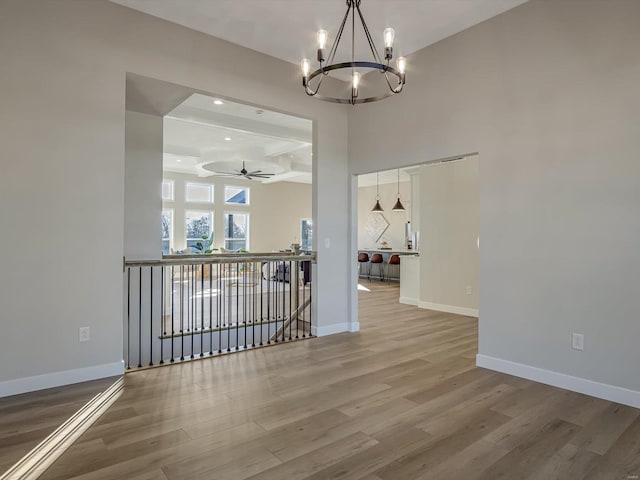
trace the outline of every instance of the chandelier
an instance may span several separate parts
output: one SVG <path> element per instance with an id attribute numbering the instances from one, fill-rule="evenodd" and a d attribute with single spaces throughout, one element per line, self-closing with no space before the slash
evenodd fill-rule
<path id="1" fill-rule="evenodd" d="M 391 28 L 386 28 L 383 33 L 384 47 L 384 63 L 374 43 L 360 8 L 361 0 L 346 0 L 347 10 L 341 23 L 332 46 L 327 55 L 325 49 L 329 35 L 325 29 L 317 31 L 317 40 L 318 44 L 317 57 L 319 68 L 312 72 L 310 61 L 306 58 L 301 61 L 303 86 L 307 95 L 331 102 L 355 105 L 355 104 L 372 102 L 380 100 L 401 92 L 405 83 L 405 75 L 406 61 L 405 57 L 399 57 L 396 61 L 396 68 L 392 67 L 390 63 L 393 57 L 393 43 L 396 32 Z M 321 95 L 319 91 L 323 80 L 332 70 L 351 69 L 351 97 L 343 98 Z M 359 92 L 361 73 L 356 69 L 363 69 L 376 70 L 384 76 L 388 89 L 378 95 L 359 99 Z M 356 13 L 362 26 L 373 59 L 368 61 L 355 61 L 355 41 Z M 351 62 L 334 63 L 336 53 L 347 22 L 351 15 Z"/>

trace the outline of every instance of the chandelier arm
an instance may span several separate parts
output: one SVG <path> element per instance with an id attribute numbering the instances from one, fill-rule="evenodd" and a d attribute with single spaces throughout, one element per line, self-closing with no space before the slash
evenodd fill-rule
<path id="1" fill-rule="evenodd" d="M 378 63 L 382 63 L 381 59 L 378 52 L 369 30 L 359 6 L 357 4 L 356 8 L 358 12 L 368 43 L 375 61 Z"/>
<path id="2" fill-rule="evenodd" d="M 315 91 L 313 89 L 309 88 L 309 81 L 314 77 L 310 77 L 305 86 L 305 93 L 309 96 L 315 96 L 317 95 L 321 85 L 323 79 L 326 74 L 324 75 L 320 75 L 320 80 L 319 80 L 316 88 Z M 324 73 L 322 68 L 321 68 L 316 72 Z"/>
<path id="3" fill-rule="evenodd" d="M 404 83 L 401 77 L 398 78 L 398 85 L 394 88 L 391 83 L 388 76 L 388 72 L 389 71 L 385 70 L 383 72 L 387 83 L 389 87 L 389 88 L 395 95 L 395 93 L 399 93 L 403 90 Z"/>
<path id="4" fill-rule="evenodd" d="M 331 65 L 334 61 L 338 46 L 342 36 L 345 25 L 349 15 L 350 8 L 347 8 L 347 10 L 341 24 L 336 37 L 333 44 L 328 56 L 327 65 Z"/>

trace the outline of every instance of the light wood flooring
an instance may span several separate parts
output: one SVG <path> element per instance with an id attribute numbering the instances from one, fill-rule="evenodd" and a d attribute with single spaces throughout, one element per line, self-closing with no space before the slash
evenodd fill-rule
<path id="1" fill-rule="evenodd" d="M 96 395 L 108 388 L 116 379 L 116 378 L 104 379 L 63 387 L 54 388 L 31 393 L 0 398 L 0 475 L 6 471 L 50 434 Z"/>
<path id="2" fill-rule="evenodd" d="M 477 321 L 473 318 L 428 311 L 398 304 L 398 286 L 364 281 L 370 292 L 360 291 L 361 333 L 347 333 L 129 374 L 122 398 L 44 474 L 43 479 L 108 479 L 147 480 L 208 479 L 361 479 L 365 480 L 460 479 L 600 480 L 637 478 L 640 473 L 640 410 L 474 367 L 477 344 Z"/>

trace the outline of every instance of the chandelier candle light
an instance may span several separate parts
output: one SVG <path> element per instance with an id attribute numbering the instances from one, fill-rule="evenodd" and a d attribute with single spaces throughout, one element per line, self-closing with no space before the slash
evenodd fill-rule
<path id="1" fill-rule="evenodd" d="M 319 68 L 311 72 L 311 65 L 309 60 L 305 58 L 301 61 L 301 65 L 303 77 L 302 81 L 306 94 L 330 102 L 349 104 L 367 103 L 380 100 L 401 92 L 405 83 L 406 58 L 400 56 L 396 61 L 396 68 L 392 67 L 390 63 L 393 57 L 393 43 L 395 36 L 395 31 L 391 28 L 386 28 L 383 33 L 384 51 L 385 64 L 380 56 L 367 26 L 360 8 L 361 0 L 346 0 L 347 10 L 338 30 L 336 37 L 327 56 L 325 52 L 328 36 L 327 30 L 322 29 L 317 32 L 317 40 L 318 44 L 317 57 Z M 324 77 L 329 75 L 332 70 L 351 69 L 351 97 L 342 98 L 320 95 L 319 91 Z M 376 70 L 384 75 L 389 91 L 373 96 L 362 98 L 358 98 L 361 79 L 361 73 L 355 69 L 363 69 Z M 373 59 L 368 61 L 355 61 L 355 28 L 356 12 L 361 23 Z M 336 53 L 346 24 L 351 15 L 351 62 L 334 63 Z M 313 80 L 319 77 L 315 82 L 315 87 L 311 86 Z"/>

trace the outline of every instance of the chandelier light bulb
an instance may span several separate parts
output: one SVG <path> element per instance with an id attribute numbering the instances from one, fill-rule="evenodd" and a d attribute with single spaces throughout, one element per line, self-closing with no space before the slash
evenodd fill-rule
<path id="1" fill-rule="evenodd" d="M 397 67 L 399 72 L 404 75 L 405 74 L 406 64 L 406 58 L 404 57 L 399 57 L 397 60 Z"/>
<path id="2" fill-rule="evenodd" d="M 301 62 L 301 67 L 303 75 L 303 77 L 307 77 L 310 71 L 310 63 L 308 59 L 307 58 L 303 58 Z"/>
<path id="3" fill-rule="evenodd" d="M 395 36 L 395 32 L 393 28 L 386 28 L 383 33 L 384 43 L 385 48 L 392 48 Z"/>
<path id="4" fill-rule="evenodd" d="M 328 37 L 328 34 L 326 30 L 322 29 L 317 32 L 317 37 L 318 49 L 324 49 L 326 45 Z"/>
<path id="5" fill-rule="evenodd" d="M 361 76 L 362 75 L 358 72 L 354 72 L 353 75 L 352 82 L 352 86 L 354 90 L 357 90 L 358 88 Z"/>

